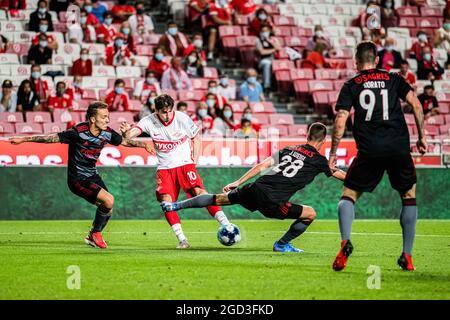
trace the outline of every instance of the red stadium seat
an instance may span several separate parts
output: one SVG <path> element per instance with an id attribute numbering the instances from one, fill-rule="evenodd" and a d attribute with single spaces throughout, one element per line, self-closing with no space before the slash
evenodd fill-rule
<path id="1" fill-rule="evenodd" d="M 134 121 L 133 117 L 133 113 L 129 112 L 110 112 L 110 122 L 113 123 L 119 123 L 119 124 L 123 122 L 133 123 Z"/>
<path id="2" fill-rule="evenodd" d="M 298 79 L 298 80 L 293 81 L 294 85 L 294 90 L 298 99 L 303 99 L 308 95 L 309 91 L 308 81 L 311 81 L 309 80 L 302 80 Z"/>
<path id="3" fill-rule="evenodd" d="M 312 37 L 314 33 L 312 29 L 313 28 L 305 28 L 294 26 L 296 27 L 291 27 L 291 34 L 292 36 L 301 37 L 308 37 L 306 38 Z"/>
<path id="4" fill-rule="evenodd" d="M 33 123 L 16 123 L 15 125 L 16 133 L 21 134 L 38 134 L 43 133 L 42 125 L 41 124 Z"/>
<path id="5" fill-rule="evenodd" d="M 244 109 L 248 106 L 247 102 L 241 101 L 229 101 L 229 105 L 230 104 L 232 108 L 234 113 L 242 113 Z"/>
<path id="6" fill-rule="evenodd" d="M 19 123 L 20 123 L 24 122 L 24 118 L 22 113 L 20 112 L 0 112 L 0 122 Z"/>
<path id="7" fill-rule="evenodd" d="M 224 55 L 230 58 L 231 58 L 235 59 L 237 54 L 237 37 L 233 37 L 229 36 L 231 37 L 226 37 L 221 39 L 222 41 L 222 45 L 224 49 Z"/>
<path id="8" fill-rule="evenodd" d="M 275 27 L 274 34 L 275 36 L 282 37 L 287 37 L 292 35 L 291 32 L 291 28 L 293 27 L 287 26 L 280 26 L 276 28 Z"/>
<path id="9" fill-rule="evenodd" d="M 198 78 L 195 78 L 191 79 L 193 89 L 196 90 L 207 90 L 208 88 L 208 79 Z"/>
<path id="10" fill-rule="evenodd" d="M 151 45 L 156 46 L 158 43 L 161 36 L 161 34 L 157 34 L 155 33 L 153 34 L 148 34 L 143 37 L 143 41 L 144 45 Z"/>
<path id="11" fill-rule="evenodd" d="M 97 98 L 97 94 L 95 90 L 96 89 L 83 89 L 82 99 L 96 100 Z"/>
<path id="12" fill-rule="evenodd" d="M 64 131 L 67 127 L 67 124 L 65 123 L 44 123 L 43 126 L 43 130 L 45 134 L 55 133 Z"/>
<path id="13" fill-rule="evenodd" d="M 53 113 L 53 119 L 55 123 L 65 123 L 72 122 L 77 123 L 81 121 L 80 118 L 79 113 L 73 112 L 71 112 L 67 110 L 59 109 L 55 109 Z"/>
<path id="14" fill-rule="evenodd" d="M 316 69 L 315 72 L 315 79 L 320 80 L 334 80 L 339 79 L 339 71 L 335 69 Z"/>
<path id="15" fill-rule="evenodd" d="M 342 87 L 347 80 L 336 80 L 333 82 L 334 90 L 339 91 L 340 91 Z"/>
<path id="16" fill-rule="evenodd" d="M 424 128 L 425 134 L 429 136 L 435 136 L 439 134 L 439 127 L 436 125 L 430 125 L 426 124 Z"/>
<path id="17" fill-rule="evenodd" d="M 166 90 L 161 90 L 162 95 L 163 94 L 167 94 L 171 96 L 174 100 L 177 100 L 177 97 L 178 95 L 176 90 L 168 89 L 164 89 Z"/>
<path id="18" fill-rule="evenodd" d="M 268 101 L 264 102 L 250 102 L 250 106 L 253 112 L 256 113 L 276 113 L 276 110 L 272 102 Z"/>
<path id="19" fill-rule="evenodd" d="M 399 23 L 398 27 L 405 28 L 415 28 L 416 26 L 416 21 L 414 17 L 401 17 Z"/>
<path id="20" fill-rule="evenodd" d="M 416 136 L 417 134 L 417 130 L 416 125 L 408 125 L 408 129 L 410 136 Z"/>
<path id="21" fill-rule="evenodd" d="M 260 7 L 264 8 L 269 14 L 274 15 L 275 15 L 279 14 L 279 10 L 278 5 L 274 4 L 275 5 L 265 4 Z"/>
<path id="22" fill-rule="evenodd" d="M 265 114 L 261 114 L 257 113 L 252 115 L 252 122 L 254 122 L 258 124 L 265 125 L 269 124 L 269 115 Z"/>
<path id="23" fill-rule="evenodd" d="M 357 73 L 358 72 L 354 69 L 343 69 L 339 70 L 339 75 L 341 79 L 343 79 L 347 80 L 353 78 Z"/>
<path id="24" fill-rule="evenodd" d="M 242 34 L 241 28 L 240 26 L 222 25 L 223 26 L 219 26 L 219 35 L 222 39 L 224 37 L 237 36 L 241 36 Z"/>
<path id="25" fill-rule="evenodd" d="M 88 107 L 92 100 L 81 100 L 74 102 L 73 106 L 73 110 L 82 112 L 87 111 Z M 100 91 L 102 91 L 101 89 Z"/>
<path id="26" fill-rule="evenodd" d="M 270 137 L 276 136 L 283 137 L 288 136 L 288 126 L 284 125 L 278 125 L 274 126 L 269 126 L 267 129 L 267 135 Z"/>
<path id="27" fill-rule="evenodd" d="M 425 7 L 420 7 L 421 15 L 423 17 L 442 17 L 443 15 L 443 13 L 442 8 L 438 7 L 433 7 L 423 6 Z"/>
<path id="28" fill-rule="evenodd" d="M 26 121 L 29 123 L 48 123 L 52 122 L 51 118 L 51 114 L 48 112 L 27 112 L 25 116 L 26 116 Z"/>
<path id="29" fill-rule="evenodd" d="M 444 92 L 436 92 L 436 97 L 439 102 L 450 102 L 450 93 Z"/>
<path id="30" fill-rule="evenodd" d="M 137 54 L 141 56 L 153 56 L 153 46 L 149 45 L 137 45 L 136 48 Z"/>
<path id="31" fill-rule="evenodd" d="M 314 73 L 312 69 L 304 68 L 306 69 L 301 69 L 296 68 L 298 69 L 291 69 L 290 72 L 290 77 L 292 81 L 300 79 L 305 80 L 313 80 L 314 78 Z"/>
<path id="32" fill-rule="evenodd" d="M 300 49 L 306 47 L 308 40 L 308 38 L 306 37 L 290 36 L 292 37 L 285 37 L 285 45 L 289 47 Z"/>
<path id="33" fill-rule="evenodd" d="M 450 134 L 450 124 L 444 124 L 446 125 L 442 125 L 439 127 L 439 131 L 441 135 L 445 135 Z"/>
<path id="34" fill-rule="evenodd" d="M 450 105 L 446 103 L 440 103 L 439 105 L 439 109 L 440 113 L 446 115 L 444 114 L 449 114 L 450 112 Z"/>
<path id="35" fill-rule="evenodd" d="M 308 82 L 309 90 L 310 92 L 317 91 L 333 91 L 333 81 L 329 80 L 309 80 Z"/>
<path id="36" fill-rule="evenodd" d="M 329 99 L 328 92 L 324 91 L 315 91 L 317 92 L 313 92 L 312 97 L 313 95 L 313 101 L 315 105 L 328 105 L 329 103 Z"/>
<path id="37" fill-rule="evenodd" d="M 179 100 L 185 101 L 183 100 L 190 101 L 200 101 L 203 96 L 205 92 L 204 91 L 194 90 L 182 90 L 178 91 Z"/>
<path id="38" fill-rule="evenodd" d="M 408 125 L 415 125 L 415 119 L 413 114 L 404 114 L 406 123 Z"/>
<path id="39" fill-rule="evenodd" d="M 129 102 L 130 102 L 129 106 L 129 110 L 132 111 L 140 111 L 142 107 L 142 102 L 139 100 L 130 99 Z"/>
<path id="40" fill-rule="evenodd" d="M 15 133 L 15 129 L 14 124 L 7 122 L 0 122 L 0 136 L 4 136 L 13 134 Z"/>
<path id="41" fill-rule="evenodd" d="M 443 115 L 436 115 L 429 118 L 425 121 L 425 124 L 434 125 L 443 125 L 445 123 L 445 119 Z"/>
<path id="42" fill-rule="evenodd" d="M 7 49 L 5 53 L 12 53 L 16 54 L 20 56 L 27 55 L 30 48 L 30 46 L 29 44 L 17 43 L 8 43 L 8 45 Z"/>
<path id="43" fill-rule="evenodd" d="M 400 17 L 415 17 L 420 16 L 420 14 L 417 6 L 404 6 L 404 7 L 400 7 L 396 9 L 396 10 Z"/>
<path id="44" fill-rule="evenodd" d="M 306 124 L 295 124 L 288 127 L 289 129 L 289 136 L 298 136 L 302 137 L 307 135 L 308 127 Z"/>
<path id="45" fill-rule="evenodd" d="M 328 100 L 331 105 L 335 104 L 337 102 L 339 94 L 339 91 L 330 91 L 332 92 L 328 92 Z"/>
<path id="46" fill-rule="evenodd" d="M 218 72 L 216 68 L 212 67 L 205 67 L 204 70 L 204 78 L 211 79 L 217 79 L 218 77 Z"/>
<path id="47" fill-rule="evenodd" d="M 441 20 L 437 18 L 433 17 L 418 17 L 420 18 L 416 18 L 416 26 L 419 28 L 429 28 L 436 29 L 440 27 L 441 25 Z"/>
<path id="48" fill-rule="evenodd" d="M 248 16 L 238 15 L 236 15 L 235 18 L 235 23 L 240 26 L 245 26 L 245 27 L 249 25 L 249 21 Z"/>
<path id="49" fill-rule="evenodd" d="M 273 16 L 273 19 L 275 26 L 279 27 L 280 26 L 296 26 L 294 18 L 290 16 Z"/>
<path id="50" fill-rule="evenodd" d="M 273 60 L 272 63 L 272 71 L 275 72 L 281 70 L 290 70 L 295 69 L 295 66 L 293 61 L 289 60 Z"/>
<path id="51" fill-rule="evenodd" d="M 292 114 L 272 114 L 270 115 L 269 116 L 270 124 L 273 125 L 282 125 L 280 124 L 289 125 L 293 125 L 294 123 L 294 119 Z"/>

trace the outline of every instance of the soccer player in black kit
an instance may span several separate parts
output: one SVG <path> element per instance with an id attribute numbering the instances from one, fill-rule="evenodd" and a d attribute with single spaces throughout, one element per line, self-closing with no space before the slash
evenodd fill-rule
<path id="1" fill-rule="evenodd" d="M 297 192 L 313 181 L 318 174 L 325 173 L 328 177 L 332 176 L 343 181 L 346 173 L 337 169 L 331 169 L 328 164 L 327 159 L 319 153 L 326 137 L 326 127 L 320 123 L 315 123 L 310 126 L 306 145 L 289 146 L 276 153 L 251 169 L 238 180 L 223 188 L 224 194 L 205 194 L 182 201 L 173 203 L 169 202 L 162 202 L 161 205 L 164 211 L 181 210 L 179 209 L 205 207 L 211 205 L 229 205 L 238 204 L 251 211 L 259 210 L 265 217 L 277 219 L 291 219 L 295 220 L 283 237 L 274 243 L 273 250 L 279 252 L 300 252 L 303 251 L 291 245 L 290 241 L 301 235 L 316 218 L 316 212 L 312 207 L 290 203 L 289 199 Z M 271 169 L 254 182 L 238 187 L 267 168 Z"/>
<path id="2" fill-rule="evenodd" d="M 387 171 L 392 188 L 399 192 L 402 202 L 402 207 L 400 219 L 403 235 L 403 251 L 397 262 L 402 269 L 410 271 L 415 270 L 411 257 L 417 217 L 416 194 L 416 176 L 415 167 L 410 152 L 410 143 L 408 130 L 400 103 L 400 99 L 407 102 L 413 109 L 418 132 L 417 146 L 420 153 L 425 154 L 427 147 L 424 131 L 424 118 L 421 104 L 410 85 L 400 76 L 395 73 L 390 73 L 384 70 L 376 69 L 378 63 L 377 48 L 373 42 L 365 41 L 357 45 L 355 57 L 358 74 L 344 84 L 340 92 L 336 106 L 337 115 L 335 121 L 329 161 L 330 168 L 334 168 L 335 164 L 337 147 L 345 131 L 345 125 L 352 106 L 355 111 L 353 134 L 357 146 L 358 152 L 348 170 L 341 199 L 338 206 L 339 225 L 341 234 L 341 247 L 336 258 L 333 263 L 333 269 L 338 272 L 346 267 L 348 257 L 354 251 L 350 240 L 351 228 L 354 217 L 354 204 L 363 192 L 372 192 L 381 180 L 385 171 Z"/>
<path id="3" fill-rule="evenodd" d="M 95 217 L 93 222 L 93 226 L 85 240 L 86 243 L 94 247 L 103 248 L 108 248 L 102 236 L 102 232 L 111 216 L 114 202 L 114 197 L 108 191 L 106 186 L 97 172 L 96 163 L 104 146 L 108 143 L 116 146 L 120 145 L 144 148 L 150 153 L 154 153 L 153 147 L 144 142 L 131 140 L 123 138 L 120 134 L 108 127 L 109 121 L 109 114 L 107 105 L 101 102 L 95 102 L 88 106 L 86 117 L 87 122 L 83 122 L 63 132 L 46 135 L 31 136 L 25 137 L 13 137 L 8 140 L 13 144 L 19 144 L 25 142 L 52 143 L 62 143 L 69 144 L 68 178 L 67 183 L 71 192 L 80 197 L 97 206 Z"/>

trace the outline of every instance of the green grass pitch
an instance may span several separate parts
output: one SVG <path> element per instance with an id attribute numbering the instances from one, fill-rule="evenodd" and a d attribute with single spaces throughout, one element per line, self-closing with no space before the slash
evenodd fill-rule
<path id="1" fill-rule="evenodd" d="M 216 240 L 217 224 L 215 220 L 183 220 L 183 228 L 193 248 L 184 251 L 176 250 L 176 239 L 165 221 L 151 221 L 145 220 L 123 221 L 111 220 L 104 235 L 110 247 L 105 250 L 95 249 L 85 245 L 82 239 L 90 225 L 89 221 L 0 221 L 0 299 L 259 299 L 450 299 L 450 220 L 419 220 L 414 251 L 415 272 L 403 272 L 395 264 L 401 250 L 401 231 L 398 220 L 356 220 L 353 227 L 354 234 L 352 240 L 355 248 L 347 268 L 341 272 L 331 271 L 331 264 L 338 250 L 340 241 L 337 220 L 316 220 L 304 235 L 294 241 L 294 245 L 304 249 L 304 253 L 281 254 L 272 252 L 272 244 L 289 227 L 290 221 L 260 220 L 235 220 L 243 235 L 242 241 L 234 247 L 224 247 Z M 80 289 L 68 289 L 67 283 L 72 274 L 67 272 L 69 266 L 78 266 L 80 271 Z M 374 284 L 368 269 L 371 264 L 380 268 L 381 284 L 379 289 L 368 289 L 368 282 Z"/>

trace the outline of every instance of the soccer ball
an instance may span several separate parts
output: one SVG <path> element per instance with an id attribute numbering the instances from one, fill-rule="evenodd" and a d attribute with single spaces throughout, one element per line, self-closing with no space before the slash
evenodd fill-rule
<path id="1" fill-rule="evenodd" d="M 217 237 L 220 243 L 226 246 L 231 246 L 237 243 L 241 240 L 241 236 L 239 228 L 235 225 L 233 224 L 230 224 L 226 225 L 222 225 L 219 229 L 217 235 Z"/>

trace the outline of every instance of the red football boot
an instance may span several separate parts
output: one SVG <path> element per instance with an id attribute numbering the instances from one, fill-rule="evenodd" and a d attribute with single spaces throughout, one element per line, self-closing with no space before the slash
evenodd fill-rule
<path id="1" fill-rule="evenodd" d="M 346 266 L 348 257 L 350 256 L 353 250 L 353 247 L 350 241 L 351 240 L 342 240 L 341 244 L 341 248 L 338 253 L 334 261 L 332 266 L 335 271 L 339 271 L 343 270 Z"/>
<path id="2" fill-rule="evenodd" d="M 408 271 L 412 271 L 416 270 L 412 262 L 412 256 L 407 254 L 403 252 L 401 256 L 399 258 L 397 262 L 398 264 L 403 270 Z"/>
<path id="3" fill-rule="evenodd" d="M 90 231 L 88 235 L 84 239 L 87 244 L 93 247 L 97 247 L 102 249 L 106 249 L 107 247 L 107 245 L 102 236 L 102 233 L 100 232 L 94 232 Z"/>

